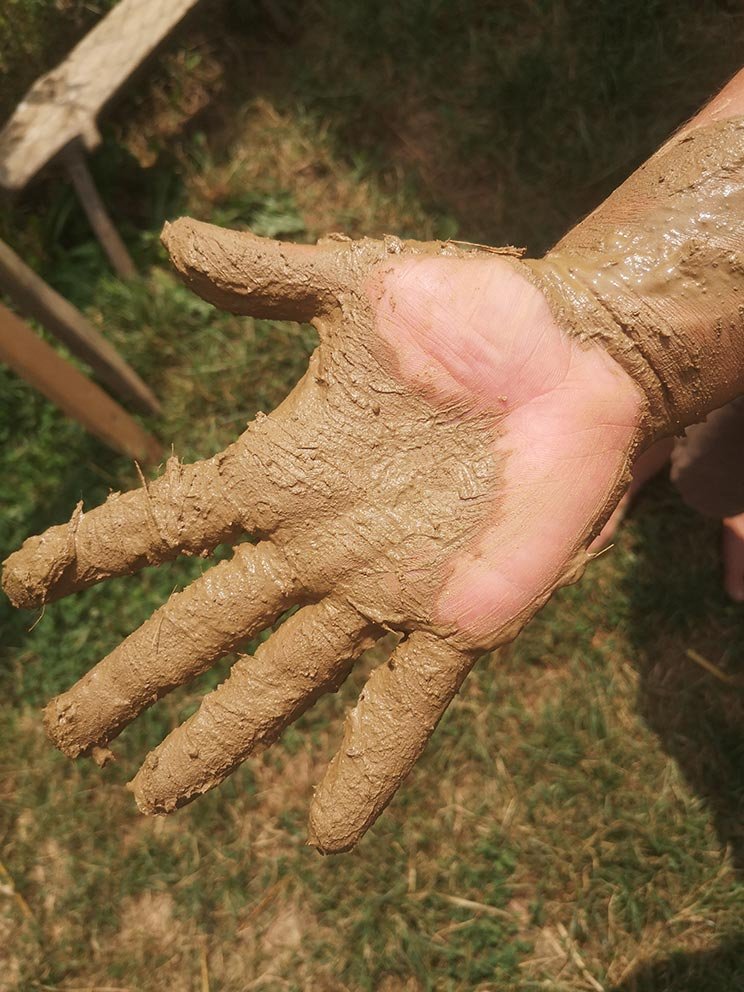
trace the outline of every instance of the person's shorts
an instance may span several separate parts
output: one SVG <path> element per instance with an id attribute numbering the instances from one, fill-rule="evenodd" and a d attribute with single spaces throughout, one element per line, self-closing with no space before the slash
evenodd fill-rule
<path id="1" fill-rule="evenodd" d="M 719 518 L 736 516 L 744 511 L 744 395 L 712 413 L 701 423 L 688 428 L 683 438 L 676 441 L 671 458 L 671 479 L 687 504 L 704 515 Z"/>

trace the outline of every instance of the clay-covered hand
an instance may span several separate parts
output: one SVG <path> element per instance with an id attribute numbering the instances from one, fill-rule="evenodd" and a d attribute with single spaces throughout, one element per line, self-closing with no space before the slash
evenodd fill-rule
<path id="1" fill-rule="evenodd" d="M 181 554 L 204 554 L 223 541 L 237 544 L 232 558 L 214 567 L 168 602 L 79 682 L 46 707 L 46 728 L 55 745 L 70 756 L 99 752 L 136 716 L 173 687 L 186 683 L 294 607 L 299 607 L 252 656 L 239 656 L 227 680 L 204 699 L 199 710 L 151 753 L 131 784 L 142 811 L 169 812 L 223 781 L 256 747 L 269 743 L 322 693 L 338 688 L 358 656 L 388 630 L 402 635 L 389 661 L 374 671 L 346 723 L 343 740 L 312 800 L 309 839 L 323 852 L 350 849 L 381 812 L 415 762 L 478 655 L 512 638 L 557 587 L 578 577 L 589 557 L 585 548 L 621 492 L 645 407 L 640 389 L 602 347 L 563 333 L 521 261 L 491 252 L 466 251 L 451 245 L 329 238 L 315 246 L 292 246 L 181 219 L 163 237 L 183 281 L 206 299 L 230 312 L 314 322 L 321 339 L 303 379 L 275 412 L 257 418 L 231 447 L 204 462 L 184 466 L 172 457 L 160 478 L 86 513 L 79 505 L 69 522 L 28 540 L 6 563 L 3 583 L 14 604 L 30 607 Z"/>

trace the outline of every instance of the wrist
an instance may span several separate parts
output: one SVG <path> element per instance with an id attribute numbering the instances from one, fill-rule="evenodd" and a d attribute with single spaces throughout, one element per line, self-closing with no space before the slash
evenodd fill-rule
<path id="1" fill-rule="evenodd" d="M 579 339 L 596 341 L 616 359 L 643 390 L 647 406 L 643 428 L 648 440 L 679 431 L 740 393 L 744 384 L 744 258 L 739 249 L 744 231 L 744 120 L 739 118 L 702 127 L 675 137 L 543 259 L 523 262 L 532 279 L 545 295 L 560 327 Z"/>

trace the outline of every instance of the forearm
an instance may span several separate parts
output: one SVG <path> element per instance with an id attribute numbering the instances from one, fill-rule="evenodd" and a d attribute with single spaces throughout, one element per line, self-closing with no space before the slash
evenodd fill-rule
<path id="1" fill-rule="evenodd" d="M 744 97 L 744 73 L 739 73 L 721 93 L 541 260 L 524 263 L 549 300 L 557 322 L 578 337 L 599 340 L 642 387 L 648 403 L 644 432 L 648 438 L 677 431 L 744 391 Z"/>

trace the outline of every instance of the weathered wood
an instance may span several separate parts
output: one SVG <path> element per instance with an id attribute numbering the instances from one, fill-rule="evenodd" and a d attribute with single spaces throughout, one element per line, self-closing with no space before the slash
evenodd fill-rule
<path id="1" fill-rule="evenodd" d="M 57 354 L 54 349 L 40 338 L 16 315 L 0 303 L 0 359 L 91 433 L 112 448 L 145 464 L 153 464 L 161 458 L 162 450 L 157 440 L 137 424 L 130 415 L 100 388 Z"/>
<path id="2" fill-rule="evenodd" d="M 136 277 L 136 269 L 127 249 L 112 221 L 96 188 L 79 143 L 75 142 L 64 150 L 62 157 L 68 175 L 82 204 L 89 221 L 115 272 L 121 279 L 130 279 Z"/>
<path id="3" fill-rule="evenodd" d="M 96 120 L 103 107 L 198 0 L 121 0 L 82 40 L 62 63 L 34 83 L 0 134 L 0 185 L 11 190 L 21 190 L 51 160 L 72 143 L 81 139 L 87 150 L 92 150 L 101 142 Z"/>
<path id="4" fill-rule="evenodd" d="M 115 349 L 90 323 L 83 314 L 45 282 L 6 244 L 0 240 L 0 291 L 11 299 L 25 316 L 35 319 L 70 348 L 75 355 L 90 365 L 100 380 L 119 396 L 141 412 L 155 414 L 160 413 L 160 404 L 153 393 Z"/>

